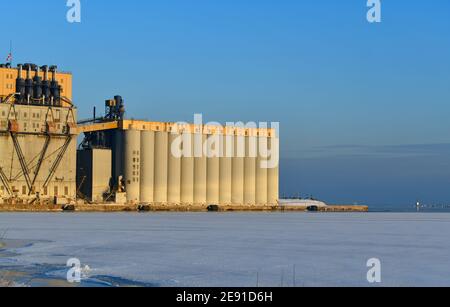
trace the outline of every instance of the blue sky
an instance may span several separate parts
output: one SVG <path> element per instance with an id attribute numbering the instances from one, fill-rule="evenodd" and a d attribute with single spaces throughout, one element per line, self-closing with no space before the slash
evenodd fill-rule
<path id="1" fill-rule="evenodd" d="M 0 21 L 3 37 L 0 41 L 0 51 L 7 55 L 11 38 L 14 42 L 15 62 L 35 62 L 41 64 L 55 64 L 74 73 L 75 101 L 82 117 L 90 117 L 93 104 L 102 109 L 104 99 L 120 94 L 125 97 L 129 117 L 168 121 L 193 121 L 193 113 L 203 113 L 207 121 L 277 121 L 281 123 L 282 151 L 281 178 L 281 192 L 287 195 L 297 193 L 310 194 L 331 202 L 362 202 L 374 205 L 385 203 L 400 205 L 413 204 L 418 197 L 426 202 L 450 202 L 449 112 L 450 108 L 450 2 L 446 0 L 382 0 L 382 24 L 369 24 L 366 20 L 366 0 L 360 0 L 198 0 L 122 1 L 82 0 L 82 24 L 67 24 L 65 0 L 18 0 L 7 2 L 6 9 L 13 13 L 4 15 Z"/>

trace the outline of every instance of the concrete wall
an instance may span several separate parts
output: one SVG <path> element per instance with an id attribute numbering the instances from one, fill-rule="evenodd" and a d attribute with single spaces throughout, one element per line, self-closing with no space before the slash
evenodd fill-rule
<path id="1" fill-rule="evenodd" d="M 112 154 L 110 149 L 91 149 L 87 150 L 79 150 L 77 153 L 77 186 L 81 193 L 90 201 L 100 203 L 104 201 L 104 196 L 110 191 L 110 187 L 112 175 L 111 173 L 112 167 Z"/>
<path id="2" fill-rule="evenodd" d="M 57 196 L 75 199 L 76 193 L 76 136 L 66 135 L 68 123 L 76 124 L 76 109 L 71 114 L 67 108 L 52 108 L 37 106 L 16 105 L 13 109 L 10 104 L 0 104 L 0 167 L 4 172 L 15 195 L 24 199 L 35 198 L 37 193 L 44 199 L 49 199 Z M 17 120 L 19 131 L 17 138 L 24 156 L 25 162 L 28 166 L 30 177 L 32 181 L 37 168 L 39 158 L 43 152 L 47 137 L 45 133 L 47 129 L 47 122 L 53 123 L 55 135 L 51 136 L 50 142 L 47 150 L 44 154 L 44 159 L 30 196 L 27 184 L 13 144 L 13 140 L 8 130 L 8 124 L 10 120 Z M 67 150 L 63 156 L 61 162 L 48 186 L 44 187 L 44 183 L 48 176 L 50 170 L 68 137 L 70 137 L 71 141 Z M 4 185 L 0 181 L 0 197 L 9 198 Z"/>

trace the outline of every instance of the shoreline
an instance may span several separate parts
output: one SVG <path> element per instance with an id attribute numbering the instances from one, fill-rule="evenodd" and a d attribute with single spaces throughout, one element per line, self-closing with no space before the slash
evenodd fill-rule
<path id="1" fill-rule="evenodd" d="M 256 212 L 310 212 L 307 206 L 286 205 L 272 206 L 253 206 L 236 205 L 214 206 L 214 207 L 203 205 L 179 205 L 163 204 L 141 205 L 98 204 L 88 205 L 68 205 L 64 206 L 56 205 L 35 205 L 13 204 L 4 204 L 0 206 L 0 213 L 18 213 L 22 212 L 27 213 L 47 213 L 52 212 L 56 213 L 69 212 L 100 213 L 135 212 Z M 336 213 L 341 212 L 345 213 L 358 212 L 369 212 L 369 206 L 339 205 L 331 205 L 317 208 L 316 212 L 331 213 Z"/>

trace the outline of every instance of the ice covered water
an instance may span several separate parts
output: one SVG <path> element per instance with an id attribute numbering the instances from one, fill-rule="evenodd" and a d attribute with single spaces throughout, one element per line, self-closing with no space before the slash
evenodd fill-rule
<path id="1" fill-rule="evenodd" d="M 85 278 L 100 276 L 109 279 L 121 279 L 145 285 L 166 286 L 234 286 L 238 287 L 273 286 L 371 286 L 367 281 L 367 261 L 373 257 L 381 260 L 382 286 L 450 286 L 450 214 L 380 213 L 358 214 L 252 213 L 193 213 L 125 214 L 0 214 L 0 232 L 6 231 L 6 239 L 12 242 L 32 242 L 32 244 L 10 245 L 7 253 L 0 254 L 0 266 L 13 265 L 29 269 L 38 266 L 40 270 L 48 269 L 47 275 L 64 280 L 66 271 L 65 264 L 69 258 L 78 258 L 86 269 Z"/>

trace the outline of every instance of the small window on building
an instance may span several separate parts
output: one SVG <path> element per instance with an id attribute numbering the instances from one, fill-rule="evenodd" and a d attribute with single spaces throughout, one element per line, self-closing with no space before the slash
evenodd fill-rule
<path id="1" fill-rule="evenodd" d="M 69 189 L 66 185 L 65 189 L 64 187 L 65 195 L 66 196 L 70 195 L 69 194 Z"/>
<path id="2" fill-rule="evenodd" d="M 48 194 L 48 187 L 45 187 L 44 190 L 44 195 L 47 196 Z"/>
<path id="3" fill-rule="evenodd" d="M 58 196 L 58 188 L 56 185 L 54 188 L 54 196 Z"/>
<path id="4" fill-rule="evenodd" d="M 22 194 L 25 195 L 26 195 L 26 186 L 22 186 Z"/>

